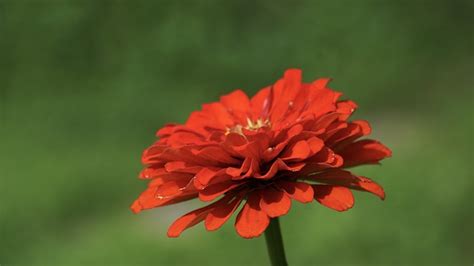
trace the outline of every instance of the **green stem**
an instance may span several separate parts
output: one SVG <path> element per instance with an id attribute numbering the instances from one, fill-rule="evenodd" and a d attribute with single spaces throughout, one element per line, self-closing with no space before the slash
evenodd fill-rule
<path id="1" fill-rule="evenodd" d="M 288 264 L 286 260 L 282 238 L 279 222 L 279 218 L 272 218 L 269 225 L 265 232 L 265 236 L 269 255 L 272 266 L 287 266 Z"/>

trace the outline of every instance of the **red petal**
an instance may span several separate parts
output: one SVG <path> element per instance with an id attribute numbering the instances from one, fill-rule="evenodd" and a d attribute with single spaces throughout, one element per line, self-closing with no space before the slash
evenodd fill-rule
<path id="1" fill-rule="evenodd" d="M 305 161 L 306 163 L 305 167 L 302 169 L 303 174 L 309 174 L 317 172 L 329 168 L 336 168 L 342 166 L 343 162 L 343 158 L 335 153 L 330 149 L 326 147 L 323 147 L 320 152 Z"/>
<path id="2" fill-rule="evenodd" d="M 348 100 L 347 101 L 343 101 L 337 102 L 337 106 L 336 113 L 338 113 L 340 114 L 339 119 L 343 121 L 347 120 L 350 116 L 357 108 L 358 107 L 356 103 L 352 101 Z"/>
<path id="3" fill-rule="evenodd" d="M 243 208 L 238 215 L 236 219 L 235 227 L 237 232 L 241 237 L 248 238 L 252 238 L 260 236 L 265 230 L 269 226 L 270 219 L 264 211 L 260 209 L 259 203 L 260 197 L 258 192 L 254 192 L 249 195 L 246 203 Z"/>
<path id="4" fill-rule="evenodd" d="M 329 79 L 321 79 L 314 81 L 311 85 L 310 94 L 307 102 L 309 106 L 305 113 L 313 114 L 316 118 L 322 115 L 332 111 L 336 111 L 336 100 L 341 94 L 337 92 L 331 90 L 327 88 L 325 88 L 326 84 L 331 80 Z"/>
<path id="5" fill-rule="evenodd" d="M 253 176 L 254 178 L 263 179 L 269 179 L 273 177 L 280 171 L 288 171 L 295 172 L 299 171 L 305 166 L 305 162 L 299 162 L 288 164 L 281 160 L 282 159 L 278 159 L 274 161 L 269 170 L 265 173 L 263 175 L 259 173 L 254 173 Z"/>
<path id="6" fill-rule="evenodd" d="M 242 179 L 241 176 L 242 174 L 247 172 L 250 168 L 252 159 L 250 157 L 246 157 L 240 168 L 230 167 L 229 167 L 225 170 L 226 174 L 230 175 L 234 180 Z"/>
<path id="7" fill-rule="evenodd" d="M 185 173 L 195 174 L 201 170 L 203 168 L 200 166 L 190 165 L 185 162 L 179 161 L 173 161 L 175 162 L 170 162 L 166 163 L 164 167 L 165 167 L 166 171 L 170 172 L 174 172 Z"/>
<path id="8" fill-rule="evenodd" d="M 336 113 L 329 113 L 322 116 L 310 124 L 310 130 L 315 132 L 319 134 L 324 132 L 328 126 L 338 119 L 338 116 L 340 116 Z"/>
<path id="9" fill-rule="evenodd" d="M 131 208 L 134 213 L 137 213 L 143 210 L 158 207 L 169 205 L 192 199 L 197 197 L 198 193 L 195 191 L 189 190 L 191 191 L 183 191 L 180 193 L 171 197 L 158 197 L 156 191 L 157 193 L 157 187 L 148 187 L 145 191 L 141 193 L 137 200 L 132 204 Z"/>
<path id="10" fill-rule="evenodd" d="M 223 194 L 237 187 L 243 183 L 232 181 L 226 181 L 228 182 L 224 182 L 208 186 L 199 192 L 199 199 L 203 201 L 211 201 Z"/>
<path id="11" fill-rule="evenodd" d="M 313 155 L 319 152 L 324 146 L 324 141 L 316 137 L 311 137 L 313 138 L 308 139 L 308 143 L 310 147 L 311 151 L 311 155 Z"/>
<path id="12" fill-rule="evenodd" d="M 281 216 L 287 214 L 291 206 L 291 200 L 288 195 L 286 195 L 283 191 L 270 187 L 265 189 L 261 190 L 261 194 L 262 194 L 260 202 L 260 206 L 262 210 L 266 212 L 268 216 L 272 218 Z"/>
<path id="13" fill-rule="evenodd" d="M 198 189 L 202 189 L 207 186 L 212 179 L 220 172 L 222 172 L 225 170 L 219 169 L 203 168 L 195 175 L 194 182 L 194 186 Z"/>
<path id="14" fill-rule="evenodd" d="M 370 134 L 371 130 L 370 126 L 368 122 L 363 120 L 357 120 L 350 123 L 346 127 L 338 129 L 331 137 L 325 140 L 325 143 L 327 146 L 334 147 L 335 150 L 340 150 L 344 148 L 348 144 L 349 144 L 362 137 Z"/>
<path id="15" fill-rule="evenodd" d="M 303 160 L 305 159 L 311 154 L 311 150 L 309 145 L 306 140 L 301 140 L 299 141 L 298 141 L 292 145 L 286 148 L 284 152 L 282 153 L 280 158 L 285 161 L 290 160 Z"/>
<path id="16" fill-rule="evenodd" d="M 214 209 L 207 215 L 205 222 L 206 229 L 210 231 L 216 230 L 222 226 L 230 217 L 239 206 L 243 198 L 244 194 L 242 193 L 236 196 L 232 195 L 228 195 L 226 196 L 216 204 Z"/>
<path id="17" fill-rule="evenodd" d="M 291 88 L 295 88 L 299 86 L 301 84 L 302 76 L 302 70 L 298 69 L 289 69 L 284 72 L 284 77 L 283 77 L 285 81 L 287 86 Z"/>
<path id="18" fill-rule="evenodd" d="M 205 219 L 207 214 L 212 210 L 214 204 L 212 204 L 202 208 L 192 211 L 186 214 L 175 221 L 169 228 L 167 233 L 168 237 L 178 237 L 184 230 L 197 224 Z"/>
<path id="19" fill-rule="evenodd" d="M 298 69 L 290 69 L 285 71 L 283 79 L 278 80 L 272 87 L 272 91 L 273 93 L 272 98 L 271 115 L 270 119 L 272 122 L 274 128 L 279 128 L 280 122 L 282 122 L 289 110 L 293 108 L 293 101 L 295 97 L 298 93 L 300 89 L 302 76 L 302 71 Z"/>
<path id="20" fill-rule="evenodd" d="M 348 125 L 344 127 L 336 130 L 331 136 L 326 139 L 325 140 L 325 144 L 330 147 L 332 147 L 345 140 L 352 137 L 353 136 L 362 136 L 360 127 L 356 124 L 346 124 Z"/>
<path id="21" fill-rule="evenodd" d="M 348 171 L 337 169 L 332 169 L 327 171 L 314 175 L 309 176 L 308 179 L 314 180 L 325 183 L 335 185 L 339 185 L 348 187 L 352 189 L 360 190 L 369 192 L 374 194 L 383 200 L 385 198 L 385 194 L 383 189 L 380 185 L 368 178 L 360 176 L 357 176 Z"/>
<path id="22" fill-rule="evenodd" d="M 157 187 L 166 183 L 172 182 L 178 184 L 179 182 L 179 187 L 184 187 L 190 182 L 193 177 L 193 175 L 192 174 L 182 173 L 167 173 L 152 179 L 151 180 L 148 184 L 149 187 Z"/>
<path id="23" fill-rule="evenodd" d="M 229 112 L 236 111 L 241 112 L 245 112 L 249 110 L 250 106 L 250 101 L 247 95 L 241 90 L 236 90 L 231 93 L 221 97 L 221 103 L 227 108 Z"/>
<path id="24" fill-rule="evenodd" d="M 321 78 L 316 80 L 311 83 L 311 89 L 314 90 L 321 90 L 325 88 L 331 80 L 331 78 Z"/>
<path id="25" fill-rule="evenodd" d="M 225 128 L 233 125 L 234 121 L 232 117 L 229 113 L 227 109 L 221 103 L 215 102 L 214 103 L 204 104 L 202 110 L 202 112 L 208 115 L 215 122 L 220 125 L 220 128 L 225 129 Z"/>
<path id="26" fill-rule="evenodd" d="M 229 154 L 221 147 L 213 146 L 208 146 L 210 147 L 206 147 L 199 150 L 192 150 L 193 155 L 198 158 L 203 159 L 207 161 L 209 165 L 217 165 L 221 164 L 230 165 L 238 165 L 240 162 L 240 160 L 234 158 Z"/>
<path id="27" fill-rule="evenodd" d="M 188 177 L 174 180 L 169 180 L 166 182 L 158 186 L 157 187 L 156 193 L 156 197 L 172 197 L 179 194 L 184 190 L 187 189 L 192 188 L 192 176 Z"/>
<path id="28" fill-rule="evenodd" d="M 292 198 L 300 202 L 304 203 L 308 203 L 313 201 L 314 197 L 314 192 L 312 186 L 306 183 L 302 182 L 301 182 L 280 181 L 276 184 L 281 188 Z"/>
<path id="29" fill-rule="evenodd" d="M 143 169 L 139 175 L 139 178 L 142 179 L 149 179 L 158 177 L 163 175 L 167 175 L 169 173 L 164 169 L 166 168 L 161 167 L 157 168 L 153 167 L 149 167 L 144 169 Z"/>
<path id="30" fill-rule="evenodd" d="M 174 147 L 178 147 L 183 145 L 192 144 L 206 144 L 206 142 L 204 138 L 200 135 L 194 132 L 175 132 L 166 139 L 166 144 L 167 144 Z"/>
<path id="31" fill-rule="evenodd" d="M 267 118 L 269 107 L 271 104 L 270 86 L 265 88 L 261 89 L 256 95 L 252 97 L 251 102 L 251 106 L 252 120 L 256 120 L 259 118 Z"/>
<path id="32" fill-rule="evenodd" d="M 156 136 L 159 137 L 166 137 L 172 134 L 174 130 L 177 125 L 173 124 L 168 124 L 166 125 L 157 131 Z"/>
<path id="33" fill-rule="evenodd" d="M 353 207 L 354 203 L 354 198 L 352 192 L 348 188 L 340 186 L 324 185 L 313 185 L 314 192 L 314 196 L 317 201 L 323 205 L 329 208 L 333 209 L 337 211 L 344 211 L 349 209 Z"/>
<path id="34" fill-rule="evenodd" d="M 391 157 L 391 152 L 388 148 L 378 141 L 368 139 L 355 142 L 346 146 L 338 153 L 343 157 L 344 161 L 344 167 L 354 166 L 364 164 L 370 164 L 377 163 L 381 160 L 387 157 Z"/>

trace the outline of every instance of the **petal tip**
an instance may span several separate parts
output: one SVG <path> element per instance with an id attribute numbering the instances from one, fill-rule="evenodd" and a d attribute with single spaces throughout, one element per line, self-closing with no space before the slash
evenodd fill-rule
<path id="1" fill-rule="evenodd" d="M 131 206 L 130 207 L 131 211 L 135 214 L 137 214 L 143 210 L 143 208 L 139 202 L 138 200 L 135 200 Z"/>

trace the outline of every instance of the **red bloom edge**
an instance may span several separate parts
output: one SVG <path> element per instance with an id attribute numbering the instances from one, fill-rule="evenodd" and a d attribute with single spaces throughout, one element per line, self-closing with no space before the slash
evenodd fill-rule
<path id="1" fill-rule="evenodd" d="M 168 124 L 157 132 L 158 140 L 143 152 L 142 161 L 146 167 L 140 174 L 139 178 L 149 180 L 148 187 L 131 206 L 133 212 L 169 205 L 196 198 L 206 202 L 215 201 L 208 205 L 188 213 L 176 220 L 168 230 L 168 237 L 177 237 L 186 229 L 203 221 L 208 231 L 219 229 L 245 201 L 236 218 L 235 227 L 238 234 L 245 238 L 259 237 L 265 230 L 271 219 L 289 213 L 293 199 L 305 204 L 315 200 L 324 206 L 337 211 L 346 211 L 354 206 L 354 198 L 351 190 L 367 191 L 384 200 L 385 196 L 383 188 L 369 178 L 353 174 L 344 168 L 367 164 L 374 164 L 391 155 L 391 150 L 376 140 L 361 138 L 370 134 L 371 130 L 369 123 L 364 120 L 347 121 L 358 105 L 349 100 L 339 100 L 341 94 L 327 87 L 330 79 L 322 78 L 310 83 L 302 83 L 302 70 L 290 69 L 274 84 L 264 88 L 250 99 L 241 89 L 221 97 L 220 101 L 203 105 L 202 110 L 193 112 L 185 124 Z"/>

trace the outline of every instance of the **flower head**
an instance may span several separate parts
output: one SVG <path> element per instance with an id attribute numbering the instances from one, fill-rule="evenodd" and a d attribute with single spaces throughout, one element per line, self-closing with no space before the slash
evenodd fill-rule
<path id="1" fill-rule="evenodd" d="M 157 132 L 159 140 L 144 151 L 142 160 L 146 167 L 140 174 L 140 178 L 149 180 L 148 187 L 130 207 L 136 214 L 142 210 L 173 204 L 196 198 L 204 202 L 213 202 L 206 206 L 188 213 L 175 221 L 168 230 L 168 236 L 177 237 L 186 229 L 203 221 L 207 230 L 215 230 L 222 226 L 239 207 L 243 205 L 236 218 L 235 227 L 238 234 L 245 238 L 257 237 L 264 232 L 271 218 L 287 214 L 294 199 L 305 204 L 315 200 L 321 204 L 337 211 L 346 211 L 354 205 L 352 190 L 369 191 L 384 200 L 385 195 L 381 186 L 369 179 L 352 173 L 344 168 L 365 164 L 374 164 L 391 155 L 391 151 L 378 141 L 370 139 L 359 139 L 369 134 L 371 130 L 368 122 L 363 120 L 347 121 L 358 105 L 348 100 L 338 100 L 341 94 L 328 88 L 329 79 L 319 79 L 311 83 L 302 83 L 301 70 L 290 69 L 275 84 L 262 89 L 251 100 L 243 91 L 238 90 L 221 97 L 220 101 L 203 105 L 202 110 L 193 112 L 185 124 L 168 124 Z"/>

